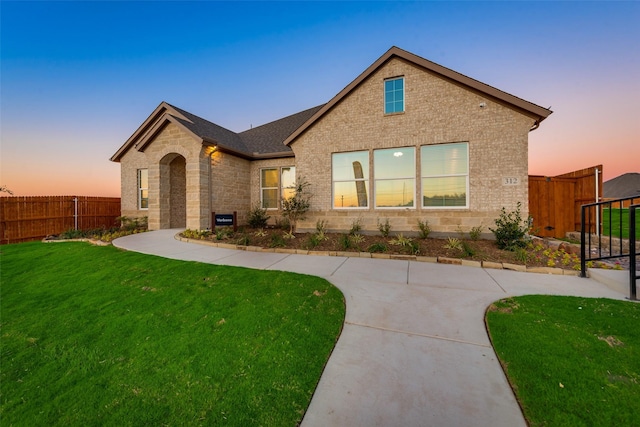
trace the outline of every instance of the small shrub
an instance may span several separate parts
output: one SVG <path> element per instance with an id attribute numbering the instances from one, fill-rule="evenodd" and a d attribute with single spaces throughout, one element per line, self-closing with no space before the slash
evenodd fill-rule
<path id="1" fill-rule="evenodd" d="M 427 239 L 430 233 L 431 233 L 431 229 L 428 220 L 422 221 L 418 218 L 419 236 L 422 239 Z"/>
<path id="2" fill-rule="evenodd" d="M 367 251 L 371 253 L 383 253 L 387 251 L 388 249 L 387 245 L 383 243 L 378 242 L 371 245 L 367 248 Z"/>
<path id="3" fill-rule="evenodd" d="M 265 237 L 267 234 L 267 232 L 263 229 L 262 228 L 254 232 L 254 235 L 257 237 Z"/>
<path id="4" fill-rule="evenodd" d="M 248 235 L 244 234 L 238 239 L 236 244 L 244 246 L 249 246 L 250 244 L 250 238 Z"/>
<path id="5" fill-rule="evenodd" d="M 316 232 L 320 233 L 324 233 L 323 234 L 327 232 L 327 221 L 323 220 L 318 220 L 316 223 Z"/>
<path id="6" fill-rule="evenodd" d="M 351 236 L 352 242 L 356 244 L 356 245 L 361 243 L 364 242 L 365 238 L 362 234 L 355 234 Z"/>
<path id="7" fill-rule="evenodd" d="M 230 228 L 224 227 L 220 227 L 215 229 L 216 240 L 224 240 L 232 236 L 234 231 Z"/>
<path id="8" fill-rule="evenodd" d="M 319 220 L 316 224 L 316 233 L 314 234 L 320 242 L 321 241 L 328 240 L 328 236 L 326 236 L 326 227 L 327 223 L 323 220 Z"/>
<path id="9" fill-rule="evenodd" d="M 480 239 L 483 230 L 483 226 L 481 225 L 472 228 L 469 234 L 471 239 L 472 240 L 476 241 Z"/>
<path id="10" fill-rule="evenodd" d="M 463 257 L 472 257 L 476 254 L 476 250 L 468 243 L 464 241 L 462 241 L 462 248 L 461 248 L 463 255 Z"/>
<path id="11" fill-rule="evenodd" d="M 495 220 L 496 229 L 489 228 L 495 235 L 498 248 L 513 251 L 517 248 L 525 248 L 530 239 L 527 234 L 529 230 L 529 222 L 524 223 L 521 217 L 521 202 L 518 201 L 516 210 L 508 213 L 503 206 L 499 218 Z"/>
<path id="12" fill-rule="evenodd" d="M 379 221 L 378 222 L 378 228 L 383 238 L 384 237 L 388 237 L 391 230 L 391 226 L 388 218 L 385 218 L 384 224 Z"/>
<path id="13" fill-rule="evenodd" d="M 282 237 L 285 239 L 295 239 L 296 237 L 293 232 L 292 232 L 288 231 L 290 232 L 285 232 Z"/>
<path id="14" fill-rule="evenodd" d="M 286 247 L 286 243 L 282 235 L 275 233 L 271 236 L 271 241 L 269 245 L 270 248 L 282 247 Z"/>
<path id="15" fill-rule="evenodd" d="M 354 235 L 360 232 L 362 228 L 361 223 L 361 218 L 359 217 L 352 221 L 352 224 L 349 233 L 350 235 Z"/>
<path id="16" fill-rule="evenodd" d="M 305 248 L 309 250 L 315 249 L 322 241 L 320 237 L 319 236 L 320 233 L 310 234 L 305 244 Z"/>
<path id="17" fill-rule="evenodd" d="M 345 251 L 352 248 L 353 246 L 350 236 L 351 235 L 345 234 L 343 234 L 339 236 L 338 242 L 341 248 Z"/>
<path id="18" fill-rule="evenodd" d="M 393 239 L 389 241 L 389 244 L 399 246 L 405 247 L 412 246 L 412 239 L 404 236 L 401 232 L 399 235 L 398 235 Z"/>
<path id="19" fill-rule="evenodd" d="M 271 216 L 267 215 L 267 210 L 262 208 L 258 203 L 249 210 L 248 215 L 248 223 L 251 228 L 262 228 L 266 227 L 268 220 Z"/>
<path id="20" fill-rule="evenodd" d="M 463 251 L 462 241 L 458 238 L 448 237 L 447 242 L 444 246 L 445 248 L 455 250 Z"/>
<path id="21" fill-rule="evenodd" d="M 65 231 L 59 235 L 59 238 L 64 239 L 77 239 L 85 237 L 84 231 L 80 230 L 70 229 Z"/>
<path id="22" fill-rule="evenodd" d="M 148 216 L 130 218 L 126 216 L 121 216 L 115 219 L 121 223 L 120 229 L 131 231 L 136 230 L 147 230 L 148 226 Z"/>
<path id="23" fill-rule="evenodd" d="M 405 246 L 405 247 L 410 254 L 415 255 L 419 255 L 420 253 L 420 245 L 416 242 L 412 240 L 412 242 L 411 240 L 407 246 Z"/>
<path id="24" fill-rule="evenodd" d="M 528 251 L 524 248 L 516 248 L 514 252 L 515 259 L 520 262 L 526 265 L 529 259 L 529 255 Z"/>

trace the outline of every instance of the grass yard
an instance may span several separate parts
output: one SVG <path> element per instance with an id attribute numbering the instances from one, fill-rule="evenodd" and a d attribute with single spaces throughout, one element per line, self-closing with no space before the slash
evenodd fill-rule
<path id="1" fill-rule="evenodd" d="M 3 425 L 53 426 L 224 425 L 296 426 L 301 420 L 342 327 L 345 311 L 343 295 L 325 280 L 310 276 L 274 271 L 260 271 L 166 259 L 82 243 L 31 243 L 1 246 L 1 337 L 0 416 Z"/>
<path id="2" fill-rule="evenodd" d="M 530 426 L 640 426 L 638 402 L 640 395 L 640 304 L 616 300 L 536 295 L 505 299 L 492 305 L 487 312 L 487 324 L 493 344 Z"/>
<path id="3" fill-rule="evenodd" d="M 610 209 L 604 208 L 602 216 L 603 216 L 602 221 L 603 231 L 604 235 L 609 235 L 609 218 L 611 218 L 611 236 L 616 237 L 629 238 L 630 235 L 629 208 L 620 209 L 614 208 Z M 640 212 L 636 211 L 636 239 L 640 241 Z M 622 226 L 622 232 L 620 231 Z"/>

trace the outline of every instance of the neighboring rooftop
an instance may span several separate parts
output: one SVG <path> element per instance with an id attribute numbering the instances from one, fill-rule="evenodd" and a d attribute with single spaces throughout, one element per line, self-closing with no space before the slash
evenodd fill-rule
<path id="1" fill-rule="evenodd" d="M 615 198 L 622 198 L 634 196 L 640 196 L 640 173 L 634 173 L 626 173 L 603 183 L 603 197 L 608 199 Z"/>

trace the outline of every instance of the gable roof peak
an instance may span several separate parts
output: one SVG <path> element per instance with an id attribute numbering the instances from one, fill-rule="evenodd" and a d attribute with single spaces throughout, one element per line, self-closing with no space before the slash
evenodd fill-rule
<path id="1" fill-rule="evenodd" d="M 332 108 L 392 58 L 397 57 L 406 61 L 417 67 L 421 68 L 437 75 L 446 80 L 450 81 L 495 100 L 533 118 L 535 122 L 533 129 L 537 128 L 540 122 L 550 115 L 552 111 L 510 94 L 438 64 L 396 46 L 392 46 L 354 80 L 335 96 L 299 128 L 285 140 L 285 144 L 289 145 Z"/>

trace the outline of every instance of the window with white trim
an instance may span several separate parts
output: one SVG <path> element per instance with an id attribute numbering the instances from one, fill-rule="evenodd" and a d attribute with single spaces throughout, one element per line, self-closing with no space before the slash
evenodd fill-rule
<path id="1" fill-rule="evenodd" d="M 137 187 L 138 209 L 142 210 L 146 210 L 149 206 L 148 189 L 148 169 L 137 169 Z"/>
<path id="2" fill-rule="evenodd" d="M 467 141 L 466 142 L 452 143 L 421 146 L 422 205 L 425 208 L 467 208 L 469 204 L 469 158 Z"/>
<path id="3" fill-rule="evenodd" d="M 278 193 L 279 181 L 278 176 L 279 172 L 278 168 L 266 168 L 261 170 L 261 205 L 263 209 L 278 209 Z"/>
<path id="4" fill-rule="evenodd" d="M 332 177 L 333 199 L 333 208 L 339 209 L 360 208 L 367 208 L 369 205 L 369 152 L 367 151 L 336 153 L 332 154 Z"/>
<path id="5" fill-rule="evenodd" d="M 283 198 L 288 198 L 294 195 L 295 191 L 295 167 L 290 166 L 279 168 L 278 167 L 261 169 L 260 182 L 261 207 L 264 209 L 278 209 L 279 205 L 279 201 Z"/>
<path id="6" fill-rule="evenodd" d="M 384 81 L 384 110 L 385 114 L 390 114 L 404 112 L 404 80 L 403 76 L 398 78 L 388 79 Z"/>
<path id="7" fill-rule="evenodd" d="M 374 166 L 375 208 L 415 208 L 416 167 L 415 154 L 415 147 L 405 147 L 401 148 L 395 148 L 374 150 Z"/>

